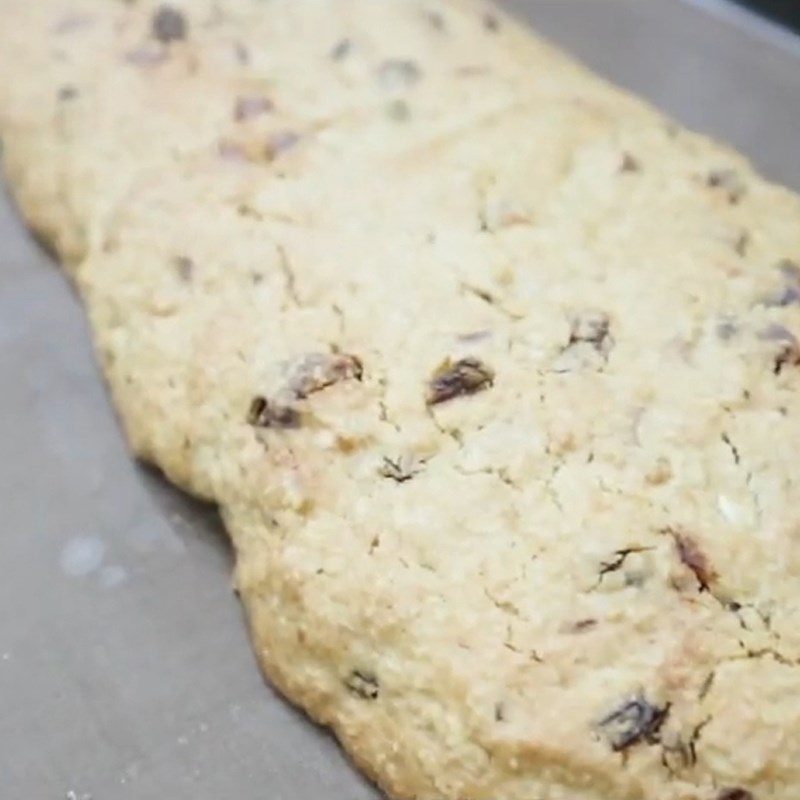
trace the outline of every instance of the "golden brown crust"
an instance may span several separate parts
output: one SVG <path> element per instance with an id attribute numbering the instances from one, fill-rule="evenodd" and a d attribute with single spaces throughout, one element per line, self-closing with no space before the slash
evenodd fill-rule
<path id="1" fill-rule="evenodd" d="M 800 200 L 759 178 L 741 156 L 665 122 L 655 111 L 604 84 L 488 7 L 465 0 L 420 4 L 406 0 L 297 0 L 198 2 L 170 7 L 82 0 L 65 16 L 57 2 L 0 2 L 8 23 L 0 33 L 0 120 L 7 172 L 25 218 L 69 263 L 92 320 L 99 355 L 133 449 L 186 490 L 218 503 L 237 552 L 236 578 L 263 671 L 283 693 L 336 733 L 359 766 L 393 797 L 458 800 L 785 800 L 800 791 L 800 612 L 796 456 L 800 306 Z"/>

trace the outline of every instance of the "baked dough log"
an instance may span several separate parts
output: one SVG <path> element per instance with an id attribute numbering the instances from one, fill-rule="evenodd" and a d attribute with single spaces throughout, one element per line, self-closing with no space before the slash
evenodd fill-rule
<path id="1" fill-rule="evenodd" d="M 282 692 L 337 735 L 356 762 L 393 797 L 458 800 L 790 800 L 800 795 L 800 493 L 796 455 L 800 416 L 800 201 L 760 178 L 740 155 L 675 125 L 645 104 L 607 85 L 490 7 L 464 0 L 193 0 L 173 5 L 105 0 L 0 0 L 0 116 L 6 173 L 26 220 L 65 262 L 87 305 L 101 361 L 133 450 L 187 491 L 218 503 L 237 553 L 236 578 L 263 670 Z"/>

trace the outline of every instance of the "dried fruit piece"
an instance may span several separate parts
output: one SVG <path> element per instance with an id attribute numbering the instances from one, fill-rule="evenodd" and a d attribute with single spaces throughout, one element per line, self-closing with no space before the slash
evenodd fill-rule
<path id="1" fill-rule="evenodd" d="M 658 742 L 658 733 L 669 712 L 669 705 L 660 708 L 648 702 L 642 694 L 638 694 L 625 702 L 597 723 L 615 752 L 623 751 L 636 744 L 642 742 L 652 744 Z"/>
<path id="2" fill-rule="evenodd" d="M 192 278 L 194 269 L 194 264 L 191 258 L 184 256 L 178 256 L 173 261 L 178 277 L 184 282 L 190 282 Z"/>
<path id="3" fill-rule="evenodd" d="M 346 687 L 350 692 L 359 697 L 366 700 L 376 700 L 380 692 L 379 682 L 374 674 L 367 672 L 358 670 L 354 670 L 350 675 L 345 682 Z"/>
<path id="4" fill-rule="evenodd" d="M 425 11 L 424 14 L 425 18 L 430 26 L 435 30 L 442 33 L 446 28 L 444 17 L 439 11 Z"/>
<path id="5" fill-rule="evenodd" d="M 430 406 L 461 396 L 473 394 L 492 386 L 495 376 L 494 371 L 477 358 L 467 357 L 454 362 L 448 358 L 438 367 L 430 381 L 426 398 L 426 403 Z"/>
<path id="6" fill-rule="evenodd" d="M 486 12 L 483 17 L 483 26 L 485 30 L 493 33 L 498 31 L 500 26 L 500 20 L 496 15 L 490 12 Z"/>
<path id="7" fill-rule="evenodd" d="M 125 54 L 126 61 L 137 66 L 144 67 L 148 67 L 155 66 L 163 62 L 168 58 L 167 53 L 156 45 L 151 44 L 140 47 Z"/>
<path id="8" fill-rule="evenodd" d="M 341 61 L 349 55 L 352 50 L 353 45 L 350 39 L 344 38 L 338 42 L 332 49 L 330 54 L 330 58 L 335 61 Z"/>
<path id="9" fill-rule="evenodd" d="M 271 402 L 262 396 L 257 396 L 252 401 L 247 416 L 248 424 L 260 428 L 297 428 L 300 424 L 300 416 L 297 410 L 288 406 L 278 404 Z"/>
<path id="10" fill-rule="evenodd" d="M 621 173 L 632 173 L 639 172 L 641 168 L 640 162 L 635 157 L 626 151 L 623 155 L 619 170 Z"/>
<path id="11" fill-rule="evenodd" d="M 269 112 L 274 109 L 274 104 L 270 99 L 259 95 L 249 95 L 237 97 L 234 107 L 234 119 L 239 122 L 245 121 Z"/>
<path id="12" fill-rule="evenodd" d="M 406 101 L 402 99 L 394 99 L 387 107 L 387 114 L 389 118 L 397 122 L 405 122 L 409 120 L 411 115 L 410 107 Z"/>
<path id="13" fill-rule="evenodd" d="M 285 152 L 295 147 L 301 139 L 300 135 L 292 131 L 287 130 L 273 133 L 268 139 L 265 149 L 265 156 L 268 161 L 272 161 Z"/>
<path id="14" fill-rule="evenodd" d="M 188 27 L 185 15 L 180 11 L 169 5 L 161 5 L 153 15 L 151 27 L 152 36 L 158 41 L 164 44 L 168 44 L 174 41 L 183 40 L 187 37 Z"/>
<path id="15" fill-rule="evenodd" d="M 361 361 L 355 356 L 344 354 L 313 353 L 304 357 L 293 369 L 289 379 L 289 389 L 297 399 L 305 399 L 311 394 L 319 391 L 339 382 L 352 379 L 361 381 L 363 374 L 363 366 Z"/>
<path id="16" fill-rule="evenodd" d="M 699 583 L 701 591 L 708 590 L 709 586 L 717 577 L 717 573 L 712 569 L 706 556 L 692 537 L 674 531 L 670 532 L 674 539 L 680 561 L 693 572 Z"/>
<path id="17" fill-rule="evenodd" d="M 785 344 L 774 358 L 773 367 L 773 374 L 780 375 L 786 366 L 796 366 L 800 365 L 800 349 L 796 341 Z"/>

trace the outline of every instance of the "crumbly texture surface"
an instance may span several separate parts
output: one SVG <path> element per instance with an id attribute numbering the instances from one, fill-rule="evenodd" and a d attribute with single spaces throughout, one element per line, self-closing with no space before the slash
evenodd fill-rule
<path id="1" fill-rule="evenodd" d="M 423 800 L 790 800 L 800 795 L 800 496 L 796 454 L 800 417 L 800 199 L 764 181 L 733 151 L 675 126 L 652 109 L 602 82 L 488 6 L 465 0 L 196 0 L 165 6 L 141 0 L 0 0 L 0 119 L 6 172 L 26 219 L 63 259 L 87 304 L 103 366 L 133 449 L 185 489 L 219 504 L 237 554 L 236 577 L 263 670 L 284 693 L 335 732 L 356 762 L 392 797 Z"/>

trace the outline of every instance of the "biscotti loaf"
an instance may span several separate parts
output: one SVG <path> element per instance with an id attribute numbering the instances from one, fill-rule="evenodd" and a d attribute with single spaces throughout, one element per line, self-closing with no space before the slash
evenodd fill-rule
<path id="1" fill-rule="evenodd" d="M 218 504 L 236 552 L 236 584 L 248 613 L 256 655 L 271 681 L 319 722 L 332 728 L 356 763 L 393 798 L 424 800 L 793 800 L 800 795 L 800 488 L 796 453 L 800 415 L 800 199 L 760 178 L 737 153 L 681 127 L 594 76 L 490 6 L 470 0 L 189 0 L 164 5 L 143 0 L 0 0 L 0 130 L 6 174 L 28 224 L 63 260 L 87 305 L 102 365 L 133 451 L 184 489 Z"/>

